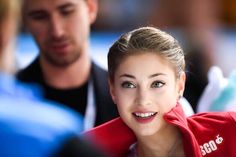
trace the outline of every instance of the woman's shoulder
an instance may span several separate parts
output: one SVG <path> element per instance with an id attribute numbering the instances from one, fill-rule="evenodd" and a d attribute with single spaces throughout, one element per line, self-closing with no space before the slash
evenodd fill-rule
<path id="1" fill-rule="evenodd" d="M 101 147 L 105 151 L 109 153 L 107 154 L 114 154 L 117 156 L 124 156 L 129 150 L 129 146 L 136 141 L 136 139 L 134 134 L 129 127 L 120 119 L 122 118 L 117 118 L 113 120 L 112 120 L 94 128 L 84 133 L 83 134 L 84 137 L 87 138 L 93 142 Z"/>

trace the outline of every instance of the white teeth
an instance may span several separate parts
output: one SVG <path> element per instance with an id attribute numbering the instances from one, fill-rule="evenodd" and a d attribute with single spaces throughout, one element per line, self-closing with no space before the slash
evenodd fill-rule
<path id="1" fill-rule="evenodd" d="M 145 118 L 155 115 L 156 112 L 151 112 L 149 113 L 134 113 L 134 115 L 138 117 Z"/>

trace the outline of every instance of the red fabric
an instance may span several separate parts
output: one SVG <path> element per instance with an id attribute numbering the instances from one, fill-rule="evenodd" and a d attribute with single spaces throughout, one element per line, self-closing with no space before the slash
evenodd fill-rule
<path id="1" fill-rule="evenodd" d="M 192 141 L 196 141 L 194 147 L 190 147 L 195 151 L 200 150 L 203 157 L 235 157 L 236 155 L 235 143 L 236 139 L 236 123 L 235 121 L 236 117 L 236 113 L 234 112 L 214 112 L 210 113 L 205 113 L 197 114 L 187 119 L 188 123 L 188 129 L 189 135 L 191 130 L 191 139 Z M 190 148 L 189 144 L 187 140 L 190 138 L 185 137 L 184 141 L 185 141 L 184 145 L 186 153 L 189 157 L 191 153 L 192 153 L 189 148 Z M 216 147 L 216 150 L 212 149 L 211 146 L 212 143 L 214 143 Z M 219 144 L 216 142 L 220 139 L 222 139 L 221 143 Z"/>
<path id="2" fill-rule="evenodd" d="M 236 151 L 235 147 L 236 133 L 236 112 L 216 112 L 204 113 L 196 114 L 192 116 L 186 118 L 183 113 L 183 111 L 180 105 L 178 105 L 163 117 L 170 124 L 178 126 L 182 133 L 185 156 L 188 157 L 203 157 L 201 156 L 208 157 L 235 157 Z"/>
<path id="3" fill-rule="evenodd" d="M 113 157 L 122 157 L 127 156 L 124 154 L 127 154 L 129 149 L 129 146 L 136 141 L 135 137 L 133 133 L 123 122 L 120 118 L 117 118 L 97 127 L 85 133 L 86 137 L 87 137 L 94 142 L 93 143 L 97 145 Z"/>
<path id="4" fill-rule="evenodd" d="M 171 111 L 164 115 L 164 119 L 169 123 L 178 127 L 182 133 L 184 150 L 186 157 L 235 157 L 236 155 L 235 143 L 236 139 L 236 112 L 206 113 L 197 114 L 187 118 L 185 117 L 181 106 L 178 103 Z M 132 132 L 123 122 L 120 118 L 111 121 L 93 129 L 91 131 L 84 133 L 88 136 L 93 137 L 97 144 L 101 145 L 104 149 L 106 151 L 117 157 L 122 157 L 126 156 L 128 150 L 131 144 L 135 142 L 136 140 Z"/>

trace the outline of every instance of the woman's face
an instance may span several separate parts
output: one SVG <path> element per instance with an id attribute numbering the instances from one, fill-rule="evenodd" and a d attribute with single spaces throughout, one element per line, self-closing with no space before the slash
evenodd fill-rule
<path id="1" fill-rule="evenodd" d="M 185 79 L 185 75 L 183 72 L 178 79 L 175 76 L 175 72 L 173 66 L 166 60 L 156 54 L 152 53 L 140 53 L 142 54 L 132 55 L 127 58 L 120 64 L 115 73 L 114 80 L 113 84 L 110 81 L 110 90 L 113 100 L 117 105 L 120 115 L 124 122 L 134 131 L 136 135 L 141 136 L 146 136 L 155 134 L 167 125 L 163 118 L 163 115 L 172 109 L 176 105 L 179 95 L 182 95 L 184 89 Z"/>

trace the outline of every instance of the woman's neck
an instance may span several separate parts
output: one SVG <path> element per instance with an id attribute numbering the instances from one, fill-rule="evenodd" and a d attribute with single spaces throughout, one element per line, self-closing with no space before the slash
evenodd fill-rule
<path id="1" fill-rule="evenodd" d="M 182 137 L 180 131 L 176 127 L 168 125 L 165 129 L 156 133 L 155 135 L 142 137 L 137 137 L 138 140 L 137 145 L 137 153 L 138 157 L 150 157 L 148 156 L 157 157 L 173 157 L 173 155 L 174 153 L 176 157 L 176 153 L 185 154 L 183 153 L 182 142 Z M 182 157 L 184 155 L 180 156 Z"/>

